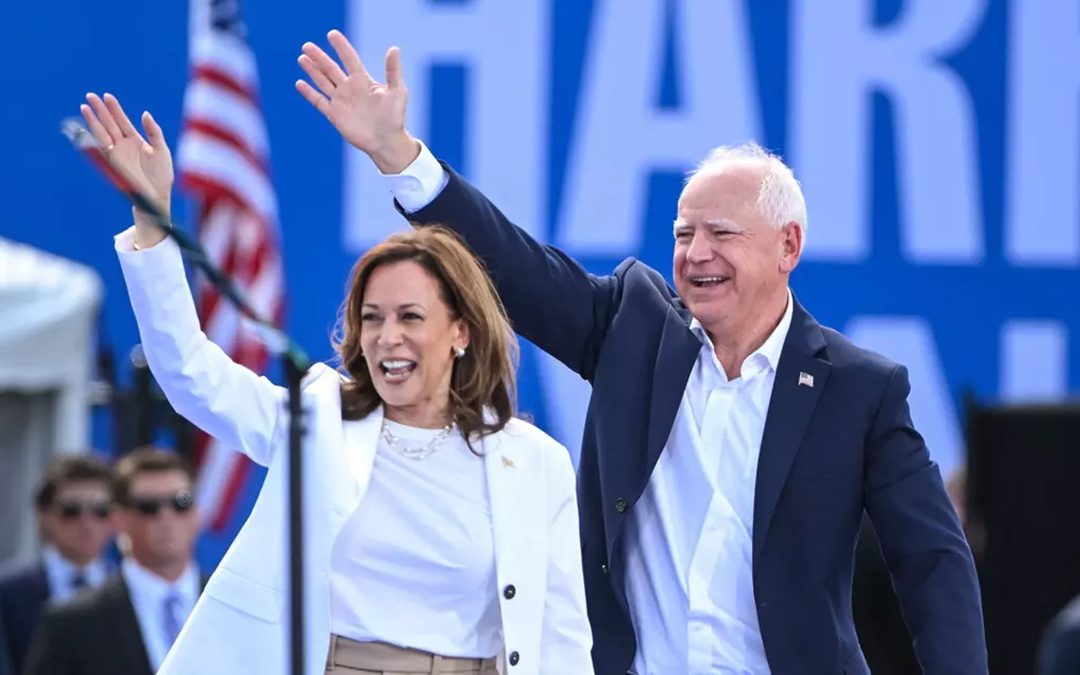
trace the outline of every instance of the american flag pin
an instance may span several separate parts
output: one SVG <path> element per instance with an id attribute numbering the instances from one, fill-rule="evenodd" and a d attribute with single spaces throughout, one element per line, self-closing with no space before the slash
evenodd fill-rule
<path id="1" fill-rule="evenodd" d="M 805 386 L 813 388 L 814 384 L 814 378 L 811 374 L 804 372 L 799 372 L 798 385 L 801 386 Z"/>
<path id="2" fill-rule="evenodd" d="M 501 457 L 502 463 L 505 468 L 515 468 L 515 464 L 514 464 L 513 460 L 509 459 L 505 457 Z"/>

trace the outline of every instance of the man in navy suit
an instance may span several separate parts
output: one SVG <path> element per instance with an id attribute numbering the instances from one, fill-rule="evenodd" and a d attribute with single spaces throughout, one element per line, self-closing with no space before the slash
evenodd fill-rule
<path id="1" fill-rule="evenodd" d="M 102 554 L 113 532 L 110 519 L 112 471 L 106 464 L 90 455 L 70 455 L 57 458 L 50 465 L 35 494 L 35 504 L 39 528 L 45 546 L 40 560 L 10 569 L 0 575 L 0 634 L 13 672 L 21 672 L 26 651 L 45 602 L 67 600 L 83 589 L 101 585 L 109 575 L 110 567 Z"/>
<path id="2" fill-rule="evenodd" d="M 298 82 L 300 92 L 385 174 L 400 207 L 415 225 L 442 224 L 460 233 L 488 266 L 516 330 L 590 382 L 593 387 L 578 470 L 585 577 L 597 673 L 868 673 L 851 616 L 852 558 L 864 509 L 875 524 L 924 670 L 930 673 L 986 673 L 987 667 L 979 591 L 972 558 L 937 468 L 909 418 L 907 370 L 819 325 L 790 292 L 787 282 L 803 251 L 808 224 L 801 188 L 784 163 L 755 145 L 716 149 L 689 179 L 680 197 L 673 229 L 675 291 L 658 272 L 630 258 L 608 276 L 590 275 L 561 251 L 538 244 L 403 129 L 406 93 L 396 48 L 387 53 L 387 85 L 374 82 L 343 35 L 329 35 L 344 69 L 316 46 L 306 43 L 300 63 L 316 85 Z"/>

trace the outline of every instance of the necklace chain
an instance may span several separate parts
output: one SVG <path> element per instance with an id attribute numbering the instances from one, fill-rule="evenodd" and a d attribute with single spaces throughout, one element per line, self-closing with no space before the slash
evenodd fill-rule
<path id="1" fill-rule="evenodd" d="M 440 449 L 456 425 L 452 421 L 443 427 L 432 439 L 422 446 L 407 446 L 390 430 L 386 419 L 384 418 L 382 426 L 381 435 L 390 448 L 400 453 L 407 458 L 418 461 L 424 460 Z"/>

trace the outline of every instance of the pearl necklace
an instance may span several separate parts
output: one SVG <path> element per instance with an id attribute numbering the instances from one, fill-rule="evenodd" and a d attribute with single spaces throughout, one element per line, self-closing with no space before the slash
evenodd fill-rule
<path id="1" fill-rule="evenodd" d="M 423 446 L 413 447 L 404 445 L 398 437 L 392 433 L 385 418 L 384 418 L 381 431 L 381 435 L 390 448 L 400 453 L 405 457 L 413 460 L 420 461 L 425 459 L 440 449 L 456 425 L 452 421 L 443 427 L 441 431 Z"/>

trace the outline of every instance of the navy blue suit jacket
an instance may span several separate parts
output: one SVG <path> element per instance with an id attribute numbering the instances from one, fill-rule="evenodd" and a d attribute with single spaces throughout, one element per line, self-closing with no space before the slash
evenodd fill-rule
<path id="1" fill-rule="evenodd" d="M 868 673 L 853 625 L 851 595 L 854 550 L 864 508 L 874 522 L 922 664 L 927 673 L 987 673 L 987 665 L 980 596 L 972 556 L 937 469 L 909 416 L 907 370 L 880 356 L 857 347 L 835 331 L 822 327 L 797 302 L 779 363 L 762 440 L 755 491 L 753 534 L 753 580 L 764 647 L 772 673 Z M 561 251 L 540 245 L 515 226 L 479 192 L 448 168 L 449 184 L 431 204 L 408 217 L 415 223 L 441 223 L 458 232 L 486 263 L 516 331 L 589 381 L 593 389 L 584 431 L 579 469 L 579 502 L 586 592 L 594 639 L 593 658 L 597 674 L 626 674 L 635 655 L 635 633 L 628 616 L 623 545 L 627 521 L 665 444 L 701 344 L 689 328 L 690 314 L 659 273 L 634 259 L 623 262 L 610 277 L 590 275 Z M 801 372 L 813 376 L 813 387 L 798 385 Z"/>
<path id="2" fill-rule="evenodd" d="M 99 587 L 85 592 L 65 603 L 49 605 L 43 613 L 28 649 L 23 671 L 23 675 L 149 675 L 153 673 L 128 588 L 121 574 L 116 574 Z"/>
<path id="3" fill-rule="evenodd" d="M 1045 630 L 1039 647 L 1037 675 L 1075 675 L 1080 672 L 1080 598 L 1079 596 L 1057 615 Z"/>
<path id="4" fill-rule="evenodd" d="M 11 569 L 0 575 L 0 631 L 4 646 L 0 648 L 0 653 L 6 650 L 12 672 L 19 673 L 34 630 L 42 610 L 50 595 L 49 587 L 43 563 L 36 562 L 25 566 Z M 0 673 L 3 673 L 3 665 L 0 665 Z"/>

